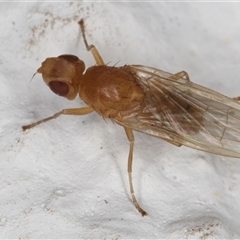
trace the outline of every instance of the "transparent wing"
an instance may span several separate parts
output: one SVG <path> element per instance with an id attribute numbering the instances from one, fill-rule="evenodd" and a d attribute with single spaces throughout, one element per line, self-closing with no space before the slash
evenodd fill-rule
<path id="1" fill-rule="evenodd" d="M 212 90 L 193 83 L 185 77 L 180 78 L 175 75 L 153 68 L 137 65 L 125 66 L 136 76 L 136 80 L 143 88 L 145 92 L 145 97 L 141 105 L 137 106 L 128 113 L 113 119 L 119 124 L 133 129 L 142 132 L 159 137 L 171 143 L 179 146 L 183 145 L 197 149 L 220 155 L 232 157 L 240 157 L 240 102 L 220 94 Z"/>

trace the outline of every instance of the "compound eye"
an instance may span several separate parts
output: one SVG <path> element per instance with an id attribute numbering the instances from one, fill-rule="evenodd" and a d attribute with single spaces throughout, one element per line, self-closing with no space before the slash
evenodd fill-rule
<path id="1" fill-rule="evenodd" d="M 72 63 L 74 63 L 80 60 L 79 59 L 77 56 L 69 54 L 66 54 L 58 56 L 58 58 L 62 58 Z"/>
<path id="2" fill-rule="evenodd" d="M 59 81 L 51 81 L 49 84 L 50 89 L 56 94 L 60 96 L 66 96 L 68 94 L 69 90 L 69 85 L 67 83 Z"/>

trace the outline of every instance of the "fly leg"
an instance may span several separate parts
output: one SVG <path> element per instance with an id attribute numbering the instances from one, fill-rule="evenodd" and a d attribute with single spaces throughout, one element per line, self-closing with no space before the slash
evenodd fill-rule
<path id="1" fill-rule="evenodd" d="M 81 30 L 84 42 L 85 45 L 87 50 L 91 52 L 95 60 L 97 65 L 105 65 L 103 60 L 97 49 L 94 45 L 88 45 L 88 44 L 85 33 L 85 28 L 84 21 L 82 18 L 79 22 L 79 23 Z"/>
<path id="2" fill-rule="evenodd" d="M 142 209 L 138 203 L 134 193 L 134 190 L 132 180 L 132 167 L 133 155 L 134 141 L 134 137 L 132 129 L 124 127 L 126 134 L 130 143 L 130 146 L 128 160 L 128 172 L 129 180 L 130 190 L 132 198 L 133 203 L 137 209 L 142 215 L 143 216 L 147 215 L 147 213 Z"/>
<path id="3" fill-rule="evenodd" d="M 87 107 L 83 108 L 81 108 L 65 109 L 61 110 L 63 111 L 58 112 L 51 116 L 41 120 L 28 125 L 22 126 L 22 128 L 24 131 L 28 129 L 32 128 L 42 123 L 46 122 L 50 120 L 55 119 L 61 115 L 83 115 L 88 114 L 94 111 L 95 110 L 91 107 Z"/>
<path id="4" fill-rule="evenodd" d="M 188 73 L 184 71 L 180 71 L 182 72 L 179 72 L 175 74 L 174 74 L 169 78 L 175 81 L 177 81 L 181 78 L 188 80 L 186 81 L 190 81 L 190 79 Z"/>

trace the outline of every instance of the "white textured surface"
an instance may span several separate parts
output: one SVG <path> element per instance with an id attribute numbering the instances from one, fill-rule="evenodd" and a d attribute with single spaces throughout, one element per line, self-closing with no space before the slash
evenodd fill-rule
<path id="1" fill-rule="evenodd" d="M 133 172 L 136 195 L 140 203 L 149 215 L 143 218 L 135 209 L 130 199 L 126 168 L 127 168 L 128 142 L 121 127 L 105 121 L 95 113 L 84 117 L 64 116 L 23 133 L 20 127 L 50 115 L 64 108 L 85 106 L 79 99 L 69 102 L 53 94 L 37 75 L 29 85 L 32 75 L 46 57 L 69 53 L 75 54 L 84 60 L 88 67 L 94 64 L 92 57 L 85 49 L 79 34 L 77 21 L 82 17 L 86 18 L 88 40 L 97 46 L 104 60 L 112 65 L 119 61 L 118 65 L 131 64 L 143 64 L 174 72 L 186 70 L 194 82 L 206 86 L 230 96 L 240 95 L 240 26 L 239 3 L 67 3 L 0 3 L 0 94 L 1 98 L 0 111 L 0 237 L 28 239 L 37 238 L 114 238 L 240 238 L 239 220 L 240 212 L 240 160 L 220 157 L 186 148 L 177 148 L 159 139 L 139 133 L 135 134 L 136 143 Z"/>

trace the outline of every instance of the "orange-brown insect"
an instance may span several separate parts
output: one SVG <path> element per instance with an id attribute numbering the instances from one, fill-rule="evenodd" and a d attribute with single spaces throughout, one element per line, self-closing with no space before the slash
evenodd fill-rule
<path id="1" fill-rule="evenodd" d="M 126 65 L 122 67 L 114 67 L 106 66 L 94 45 L 88 45 L 85 34 L 84 23 L 82 19 L 79 23 L 81 27 L 83 37 L 87 50 L 92 52 L 96 65 L 89 68 L 83 73 L 85 69 L 85 63 L 77 57 L 72 55 L 62 55 L 58 57 L 47 58 L 36 72 L 42 74 L 43 79 L 53 92 L 70 100 L 74 99 L 78 95 L 89 106 L 84 108 L 69 109 L 65 109 L 49 117 L 29 125 L 23 126 L 23 130 L 29 129 L 33 127 L 49 120 L 54 119 L 63 114 L 70 115 L 83 115 L 96 111 L 105 118 L 109 118 L 124 127 L 127 136 L 130 143 L 128 162 L 128 170 L 130 189 L 134 205 L 143 216 L 147 214 L 139 205 L 134 194 L 132 179 L 132 168 L 134 139 L 133 130 L 135 130 L 161 138 L 172 144 L 179 146 L 183 145 L 200 150 L 220 155 L 231 157 L 240 157 L 240 105 L 238 101 L 240 98 L 229 98 L 214 91 L 198 85 L 191 82 L 187 73 L 183 71 L 175 74 L 168 73 L 154 68 L 138 65 Z"/>

